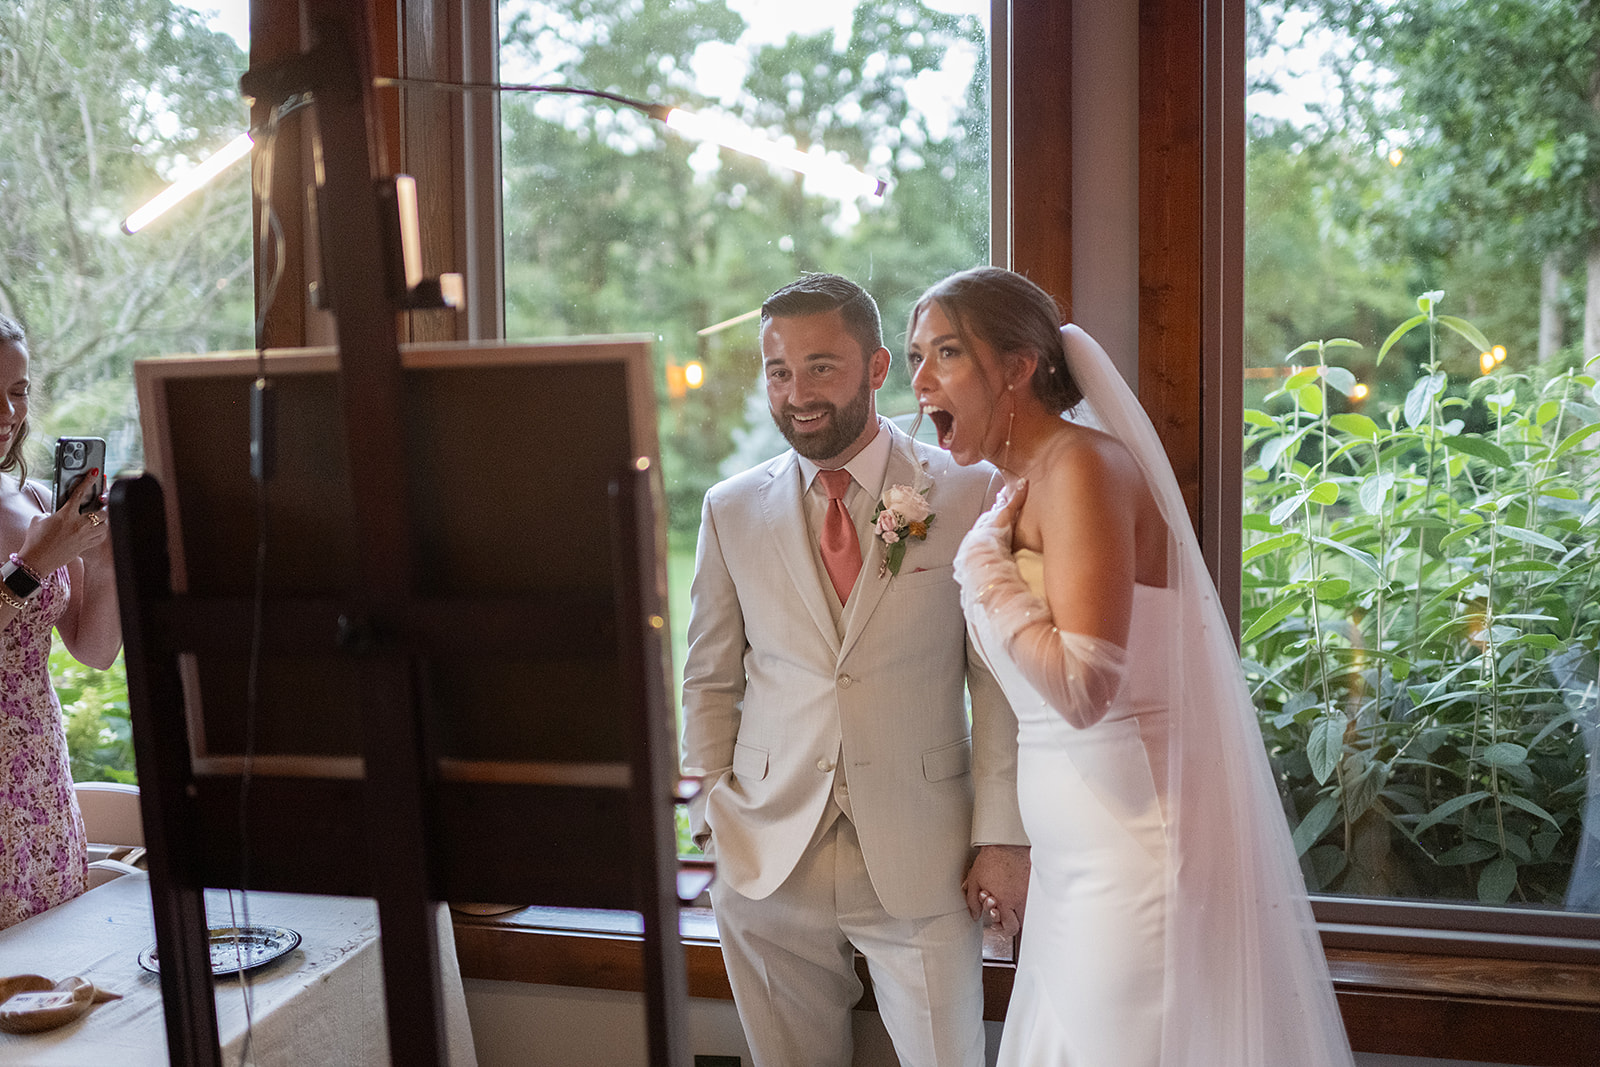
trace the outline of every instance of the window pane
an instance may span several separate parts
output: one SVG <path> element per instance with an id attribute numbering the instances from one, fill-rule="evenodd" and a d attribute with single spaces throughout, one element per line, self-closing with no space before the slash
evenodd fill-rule
<path id="1" fill-rule="evenodd" d="M 252 343 L 251 218 L 248 167 L 241 163 L 136 236 L 122 234 L 118 224 L 174 178 L 245 131 L 249 119 L 237 82 L 246 65 L 247 0 L 209 0 L 191 5 L 159 0 L 91 5 L 45 0 L 10 0 L 0 13 L 0 310 L 21 322 L 29 340 L 32 397 L 25 457 L 30 478 L 49 482 L 53 441 L 61 434 L 98 436 L 108 440 L 108 469 L 113 473 L 143 464 L 131 372 L 135 357 L 247 347 Z M 134 777 L 121 662 L 105 673 L 78 666 L 57 641 L 50 665 L 64 705 L 73 773 L 78 780 Z"/>
<path id="2" fill-rule="evenodd" d="M 640 331 L 656 338 L 663 468 L 669 501 L 672 613 L 679 665 L 701 498 L 711 483 L 783 450 L 758 384 L 758 309 L 765 296 L 804 271 L 838 271 L 865 285 L 879 300 L 895 364 L 878 409 L 893 417 L 915 410 L 900 350 L 909 307 L 923 288 L 946 273 L 988 260 L 989 166 L 987 0 L 937 0 L 932 4 L 888 0 L 782 5 L 761 2 L 645 4 L 616 0 L 541 3 L 502 0 L 501 81 L 585 87 L 714 116 L 789 147 L 825 153 L 888 182 L 884 197 L 832 194 L 822 182 L 669 130 L 642 113 L 598 99 L 549 94 L 502 97 L 507 336 L 515 338 Z"/>
<path id="3" fill-rule="evenodd" d="M 24 0 L 0 17 L 0 53 L 10 59 L 0 70 L 0 244 L 5 264 L 0 310 L 20 320 L 29 335 L 34 393 L 29 468 L 36 475 L 48 463 L 51 443 L 61 432 L 107 437 L 113 471 L 142 463 L 131 379 L 131 361 L 141 356 L 250 346 L 253 309 L 248 168 L 243 163 L 137 235 L 124 235 L 118 224 L 180 174 L 246 130 L 249 114 L 237 88 L 248 57 L 220 15 L 165 1 L 89 8 L 37 0 Z M 244 0 L 228 5 L 208 0 L 207 8 L 232 6 L 243 19 Z"/>
<path id="4" fill-rule="evenodd" d="M 1573 2 L 1468 5 L 1418 0 L 1402 4 L 1313 1 L 1253 6 L 1247 201 L 1244 653 L 1313 889 L 1337 893 L 1596 910 L 1600 880 L 1585 817 L 1591 803 L 1590 750 L 1596 739 L 1595 481 L 1600 407 L 1585 354 L 1600 348 L 1587 322 L 1600 314 L 1595 155 L 1589 145 L 1597 116 L 1590 92 L 1597 63 L 1590 18 Z"/>

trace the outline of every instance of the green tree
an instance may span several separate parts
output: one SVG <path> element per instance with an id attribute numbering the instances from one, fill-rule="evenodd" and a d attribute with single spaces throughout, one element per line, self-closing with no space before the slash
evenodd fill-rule
<path id="1" fill-rule="evenodd" d="M 144 232 L 132 237 L 120 233 L 118 222 L 163 187 L 174 172 L 208 155 L 244 130 L 249 115 L 236 86 L 247 60 L 231 38 L 210 32 L 196 13 L 167 0 L 13 0 L 0 8 L 0 311 L 20 320 L 29 333 L 34 391 L 30 464 L 35 474 L 48 463 L 50 441 L 61 432 L 92 433 L 110 439 L 113 465 L 138 464 L 141 454 L 131 378 L 132 360 L 144 356 L 251 345 L 254 290 L 251 277 L 249 179 L 242 165 Z M 74 776 L 80 780 L 134 780 L 126 689 L 121 664 L 101 673 L 81 666 L 57 643 L 50 668 L 62 704 Z"/>
<path id="2" fill-rule="evenodd" d="M 1494 3 L 1461 3 L 1456 0 L 1300 0 L 1353 42 L 1342 68 L 1349 116 L 1377 142 L 1401 147 L 1406 155 L 1404 215 L 1411 241 L 1460 267 L 1475 262 L 1477 277 L 1433 278 L 1431 284 L 1448 284 L 1492 336 L 1496 336 L 1508 282 L 1531 308 L 1544 304 L 1541 355 L 1559 345 L 1560 274 L 1582 267 L 1587 278 L 1582 315 L 1584 352 L 1600 351 L 1600 10 L 1593 0 L 1500 0 Z M 1520 329 L 1539 332 L 1526 313 Z"/>
<path id="3" fill-rule="evenodd" d="M 245 129 L 249 116 L 236 86 L 247 59 L 230 37 L 209 31 L 198 14 L 169 0 L 14 0 L 0 9 L 0 264 L 0 310 L 20 320 L 29 331 L 36 395 L 33 463 L 44 460 L 49 438 L 60 432 L 91 432 L 111 439 L 115 463 L 140 459 L 129 370 L 134 357 L 250 345 L 252 305 L 248 175 L 243 166 L 148 230 L 130 238 L 117 229 L 120 219 L 163 187 L 174 170 L 203 158 Z"/>
<path id="4" fill-rule="evenodd" d="M 732 302 L 752 288 L 744 259 L 727 254 L 744 243 L 730 239 L 742 219 L 738 188 L 721 189 L 698 180 L 689 159 L 695 147 L 639 113 L 594 100 L 527 95 L 504 103 L 504 152 L 507 334 L 532 337 L 635 331 L 653 334 L 662 364 L 712 356 L 696 331 L 746 309 Z M 502 42 L 502 63 L 525 64 L 545 83 L 558 83 L 695 109 L 706 102 L 694 92 L 691 69 L 697 49 L 709 42 L 738 40 L 745 22 L 719 2 L 690 6 L 653 2 L 639 5 L 565 0 L 530 6 L 508 20 Z M 689 416 L 685 405 L 663 407 L 661 433 L 674 524 L 692 524 L 698 517 L 698 493 L 710 482 L 693 476 L 718 448 L 718 426 L 740 410 L 742 390 L 712 367 Z"/>
<path id="5" fill-rule="evenodd" d="M 755 310 L 770 291 L 805 270 L 832 270 L 852 276 L 874 291 L 882 302 L 891 342 L 900 334 L 910 300 L 941 273 L 981 261 L 987 248 L 986 78 L 981 64 L 967 94 L 967 112 L 936 135 L 909 102 L 911 81 L 940 68 L 957 48 L 982 56 L 982 26 L 911 3 L 867 0 L 857 8 L 849 37 L 838 41 L 832 31 L 755 47 L 744 40 L 745 23 L 718 1 L 696 5 L 608 0 L 554 0 L 526 6 L 506 20 L 501 64 L 536 79 L 735 116 L 747 125 L 806 150 L 816 144 L 890 180 L 890 193 L 882 202 L 846 204 L 817 194 L 803 179 L 753 159 L 685 140 L 636 112 L 596 101 L 538 95 L 509 100 L 503 109 L 508 333 L 515 337 L 630 331 L 652 333 L 662 364 L 698 361 L 707 368 L 704 387 L 679 398 L 668 397 L 662 374 L 661 438 L 672 523 L 680 535 L 694 531 L 702 498 L 747 420 L 747 398 L 758 380 L 754 321 L 707 334 L 700 331 Z M 737 90 L 722 100 L 703 96 L 695 73 L 714 61 L 742 73 Z M 910 407 L 904 378 L 891 394 Z"/>
<path id="6" fill-rule="evenodd" d="M 1408 262 L 1384 254 L 1385 235 L 1375 207 L 1393 194 L 1397 179 L 1387 164 L 1373 165 L 1371 155 L 1341 136 L 1310 136 L 1288 124 L 1258 124 L 1247 146 L 1244 352 L 1247 367 L 1276 368 L 1308 332 L 1359 339 L 1376 346 L 1388 324 L 1405 313 L 1408 303 L 1393 296 L 1411 282 Z M 1277 385 L 1275 379 L 1252 379 L 1252 404 Z M 1387 369 L 1401 393 L 1410 382 L 1398 360 Z M 1372 388 L 1376 369 L 1370 362 L 1353 368 Z"/>

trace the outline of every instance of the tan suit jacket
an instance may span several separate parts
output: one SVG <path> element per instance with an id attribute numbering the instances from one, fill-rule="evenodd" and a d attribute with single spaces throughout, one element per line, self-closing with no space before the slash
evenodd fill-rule
<path id="1" fill-rule="evenodd" d="M 965 905 L 959 886 L 974 844 L 1026 844 L 1016 797 L 1016 722 L 998 686 L 968 643 L 951 562 L 965 532 L 992 501 L 999 481 L 991 467 L 960 468 L 943 450 L 916 443 L 885 420 L 892 439 L 885 485 L 927 485 L 934 517 L 926 541 L 910 541 L 898 576 L 879 575 L 884 544 L 871 536 L 840 638 L 804 519 L 799 461 L 792 451 L 712 487 L 705 497 L 692 599 L 684 689 L 685 767 L 704 776 L 704 788 L 690 807 L 692 832 L 718 863 L 718 876 L 747 898 L 764 899 L 787 878 L 820 823 L 834 784 L 833 761 L 843 758 L 852 815 L 872 882 L 886 911 L 900 919 L 947 913 Z M 970 728 L 963 692 L 971 691 Z"/>

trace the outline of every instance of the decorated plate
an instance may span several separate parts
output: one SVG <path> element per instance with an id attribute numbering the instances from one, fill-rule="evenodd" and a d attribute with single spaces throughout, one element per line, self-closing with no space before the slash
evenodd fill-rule
<path id="1" fill-rule="evenodd" d="M 297 932 L 281 927 L 251 925 L 246 927 L 213 927 L 208 930 L 211 970 L 214 975 L 234 974 L 261 966 L 293 951 L 300 943 L 301 937 Z M 150 972 L 159 972 L 158 947 L 153 944 L 140 953 L 138 963 Z"/>

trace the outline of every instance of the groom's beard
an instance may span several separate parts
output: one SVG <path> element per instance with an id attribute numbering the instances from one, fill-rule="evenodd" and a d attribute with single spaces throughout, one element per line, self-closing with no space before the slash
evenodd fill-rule
<path id="1" fill-rule="evenodd" d="M 830 404 L 798 409 L 785 405 L 782 411 L 773 411 L 772 416 L 781 434 L 797 453 L 815 462 L 824 462 L 837 456 L 858 439 L 865 429 L 871 410 L 872 391 L 869 374 L 864 371 L 860 390 L 842 409 Z M 800 434 L 795 431 L 794 414 L 812 414 L 824 410 L 830 414 L 828 429 L 814 434 Z"/>

